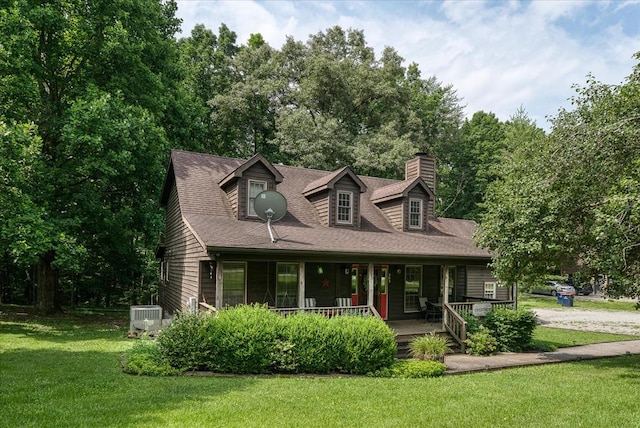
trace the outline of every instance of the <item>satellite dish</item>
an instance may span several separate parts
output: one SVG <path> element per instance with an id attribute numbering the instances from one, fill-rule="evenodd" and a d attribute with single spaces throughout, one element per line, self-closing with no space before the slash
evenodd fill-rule
<path id="1" fill-rule="evenodd" d="M 266 221 L 271 239 L 272 242 L 276 243 L 271 226 L 271 223 L 282 219 L 287 211 L 287 202 L 283 195 L 276 191 L 270 190 L 259 192 L 254 201 L 254 209 L 258 217 Z"/>

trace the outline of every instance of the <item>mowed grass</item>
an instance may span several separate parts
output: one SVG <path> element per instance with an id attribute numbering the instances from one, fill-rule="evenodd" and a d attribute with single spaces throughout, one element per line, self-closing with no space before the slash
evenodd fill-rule
<path id="1" fill-rule="evenodd" d="M 640 356 L 549 365 L 432 379 L 388 379 L 341 376 L 238 376 L 149 378 L 122 374 L 119 355 L 134 343 L 125 337 L 127 325 L 111 316 L 78 316 L 50 319 L 2 314 L 0 318 L 0 427 L 217 427 L 398 427 L 461 427 L 545 427 L 638 426 L 640 411 L 636 398 L 640 382 Z"/>
<path id="2" fill-rule="evenodd" d="M 640 339 L 640 336 L 635 336 L 598 332 L 584 331 L 578 330 L 543 327 L 538 326 L 534 331 L 533 338 L 535 342 L 543 343 L 549 345 L 559 348 L 584 345 L 588 344 L 609 342 L 635 340 Z"/>
<path id="3" fill-rule="evenodd" d="M 592 310 L 625 311 L 629 311 L 636 312 L 636 301 L 630 301 L 600 298 L 598 299 L 584 299 L 580 296 L 574 298 L 573 307 L 581 309 Z M 563 307 L 557 301 L 557 297 L 540 295 L 524 294 L 520 294 L 518 300 L 518 307 L 527 309 L 538 308 L 554 308 L 558 309 Z"/>

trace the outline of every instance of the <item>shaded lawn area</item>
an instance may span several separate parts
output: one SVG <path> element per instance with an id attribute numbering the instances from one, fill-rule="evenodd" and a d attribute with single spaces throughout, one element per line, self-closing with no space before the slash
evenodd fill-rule
<path id="1" fill-rule="evenodd" d="M 38 319 L 2 314 L 0 320 L 0 426 L 77 427 L 165 427 L 229 426 L 284 427 L 354 427 L 437 426 L 512 427 L 637 426 L 640 414 L 635 397 L 640 386 L 640 356 L 512 369 L 496 372 L 427 379 L 387 379 L 343 376 L 287 377 L 252 376 L 242 377 L 184 377 L 154 378 L 125 375 L 120 370 L 119 355 L 134 343 L 125 337 L 127 325 L 100 318 Z"/>

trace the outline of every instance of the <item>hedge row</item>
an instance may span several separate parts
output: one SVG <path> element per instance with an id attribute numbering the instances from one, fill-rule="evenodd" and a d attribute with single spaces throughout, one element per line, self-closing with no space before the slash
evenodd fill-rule
<path id="1" fill-rule="evenodd" d="M 215 314 L 180 314 L 168 328 L 158 336 L 158 345 L 161 353 L 173 368 L 183 371 L 194 370 L 205 370 L 223 373 L 324 373 L 337 372 L 355 374 L 366 374 L 392 365 L 396 351 L 396 344 L 393 332 L 384 322 L 374 317 L 346 316 L 327 318 L 318 314 L 300 313 L 283 318 L 261 305 L 250 306 L 246 305 L 222 310 Z"/>

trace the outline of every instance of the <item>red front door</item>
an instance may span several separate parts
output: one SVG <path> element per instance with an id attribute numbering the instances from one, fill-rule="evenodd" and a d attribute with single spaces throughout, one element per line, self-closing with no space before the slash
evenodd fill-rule
<path id="1" fill-rule="evenodd" d="M 387 300 L 389 281 L 389 269 L 388 265 L 374 265 L 374 295 L 373 302 L 375 308 L 383 319 L 387 319 L 387 308 L 388 304 Z M 354 264 L 352 267 L 352 300 L 354 305 L 366 305 L 368 301 L 368 269 L 367 265 L 360 265 Z"/>

